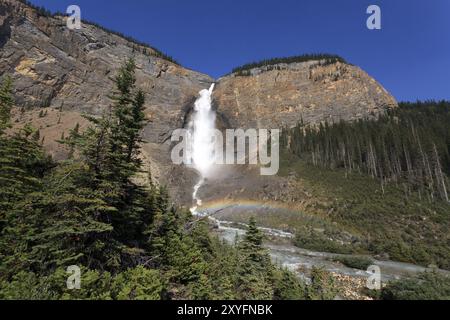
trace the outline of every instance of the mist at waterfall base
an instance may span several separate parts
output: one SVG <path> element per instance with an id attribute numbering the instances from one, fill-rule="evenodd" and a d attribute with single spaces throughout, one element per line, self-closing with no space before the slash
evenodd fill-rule
<path id="1" fill-rule="evenodd" d="M 212 175 L 215 161 L 215 154 L 214 135 L 216 127 L 216 114 L 212 108 L 212 94 L 215 86 L 213 83 L 210 88 L 200 91 L 199 96 L 194 105 L 194 113 L 189 125 L 189 129 L 191 136 L 192 146 L 191 144 L 192 158 L 192 167 L 197 170 L 200 176 L 199 182 L 195 185 L 192 197 L 196 204 L 191 210 L 192 214 L 199 214 L 197 211 L 198 207 L 202 205 L 202 201 L 198 196 L 198 192 L 207 179 Z"/>

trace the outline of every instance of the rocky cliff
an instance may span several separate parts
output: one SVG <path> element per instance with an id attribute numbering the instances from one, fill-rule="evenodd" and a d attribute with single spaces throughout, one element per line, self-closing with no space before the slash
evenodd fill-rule
<path id="1" fill-rule="evenodd" d="M 216 100 L 219 110 L 229 120 L 232 127 L 257 128 L 278 128 L 294 126 L 302 119 L 307 123 L 318 123 L 324 121 L 352 120 L 377 116 L 389 108 L 393 108 L 397 106 L 395 99 L 379 84 L 365 72 L 358 67 L 339 62 L 326 64 L 321 61 L 310 61 L 301 63 L 281 64 L 252 69 L 247 76 L 240 76 L 233 74 L 220 79 L 215 94 Z"/>
<path id="2" fill-rule="evenodd" d="M 46 148 L 57 158 L 65 157 L 63 152 L 55 141 L 78 123 L 85 125 L 81 113 L 101 114 L 112 103 L 108 97 L 113 87 L 112 78 L 123 61 L 133 55 L 137 64 L 137 83 L 146 93 L 146 113 L 150 121 L 143 133 L 146 144 L 144 148 L 145 163 L 157 180 L 170 186 L 174 199 L 180 203 L 190 203 L 192 187 L 196 179 L 194 173 L 170 164 L 170 137 L 173 130 L 182 127 L 199 91 L 210 86 L 214 81 L 211 77 L 182 67 L 159 57 L 157 51 L 129 40 L 91 24 L 83 23 L 81 30 L 70 30 L 66 27 L 65 18 L 60 16 L 46 16 L 16 0 L 0 0 L 0 74 L 10 73 L 13 77 L 16 89 L 15 96 L 18 108 L 14 113 L 17 126 L 30 122 L 40 129 Z M 270 67 L 254 68 L 247 76 L 229 75 L 218 80 L 214 97 L 214 104 L 224 127 L 237 128 L 253 127 L 270 129 L 294 125 L 302 119 L 306 122 L 315 123 L 326 120 L 347 120 L 375 116 L 396 105 L 395 99 L 372 78 L 359 68 L 341 62 L 324 65 L 317 60 L 302 63 L 282 64 Z M 205 195 L 216 198 L 231 197 L 227 189 L 255 198 L 261 197 L 259 186 L 267 199 L 273 195 L 268 189 L 280 191 L 288 183 L 280 178 L 260 178 L 245 170 L 230 176 L 221 186 L 229 185 L 229 189 L 211 186 L 204 191 Z M 239 190 L 235 184 L 243 186 Z"/>
<path id="3" fill-rule="evenodd" d="M 40 129 L 47 149 L 57 158 L 65 156 L 55 141 L 79 122 L 83 128 L 85 122 L 80 113 L 100 114 L 107 109 L 111 102 L 108 96 L 113 88 L 113 78 L 120 64 L 133 55 L 137 64 L 137 85 L 146 92 L 146 113 L 150 122 L 144 131 L 144 138 L 148 142 L 145 147 L 147 164 L 152 167 L 153 175 L 163 183 L 171 183 L 167 178 L 167 173 L 177 169 L 170 166 L 169 147 L 168 143 L 172 130 L 183 126 L 187 106 L 193 101 L 200 90 L 210 85 L 214 81 L 211 77 L 182 67 L 169 61 L 157 57 L 157 52 L 150 48 L 135 43 L 90 24 L 82 23 L 82 30 L 69 30 L 66 26 L 65 18 L 57 16 L 46 16 L 16 0 L 0 0 L 0 74 L 12 74 L 16 90 L 15 99 L 22 112 L 15 112 L 18 125 L 31 122 Z M 40 111 L 45 110 L 45 118 Z"/>

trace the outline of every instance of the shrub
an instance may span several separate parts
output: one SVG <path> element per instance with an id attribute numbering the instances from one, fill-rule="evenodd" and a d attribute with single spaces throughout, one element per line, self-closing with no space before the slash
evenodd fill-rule
<path id="1" fill-rule="evenodd" d="M 335 280 L 332 275 L 328 272 L 322 269 L 314 267 L 311 272 L 311 285 L 309 285 L 307 289 L 308 291 L 308 298 L 312 300 L 334 300 L 338 294 L 338 290 L 336 285 Z"/>
<path id="2" fill-rule="evenodd" d="M 147 269 L 141 266 L 129 270 L 120 274 L 115 278 L 113 287 L 114 295 L 117 300 L 160 300 L 162 296 L 165 287 L 164 282 L 161 277 L 159 271 L 155 270 Z"/>
<path id="3" fill-rule="evenodd" d="M 362 270 L 367 270 L 369 266 L 373 265 L 373 260 L 367 257 L 349 256 L 345 256 L 347 257 L 336 257 L 334 260 L 341 263 L 346 266 L 352 268 Z"/>
<path id="4" fill-rule="evenodd" d="M 298 279 L 296 275 L 291 272 L 287 270 L 280 270 L 275 273 L 275 282 L 274 299 L 279 300 L 303 300 L 308 299 L 307 288 L 303 282 Z"/>
<path id="5" fill-rule="evenodd" d="M 450 276 L 440 274 L 436 272 L 427 272 L 417 276 L 392 282 L 382 289 L 381 295 L 381 299 L 386 300 L 450 300 Z"/>
<path id="6" fill-rule="evenodd" d="M 298 231 L 294 240 L 294 245 L 300 248 L 316 251 L 325 252 L 335 253 L 340 254 L 348 254 L 353 252 L 353 248 L 347 245 L 344 245 L 336 241 L 330 240 L 326 235 L 316 232 L 312 230 L 301 230 L 303 231 Z"/>

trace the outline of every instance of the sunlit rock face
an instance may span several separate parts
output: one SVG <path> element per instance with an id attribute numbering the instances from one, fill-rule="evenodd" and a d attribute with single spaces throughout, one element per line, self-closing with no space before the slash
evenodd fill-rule
<path id="1" fill-rule="evenodd" d="M 230 75 L 220 79 L 216 88 L 214 97 L 219 111 L 227 118 L 232 126 L 248 128 L 278 128 L 294 126 L 302 119 L 306 123 L 319 123 L 325 121 L 353 120 L 365 117 L 375 117 L 389 109 L 397 106 L 395 99 L 378 83 L 365 72 L 358 67 L 338 62 L 330 65 L 321 65 L 319 60 L 301 63 L 281 64 L 267 68 L 256 68 L 251 71 L 252 76 L 242 76 Z"/>

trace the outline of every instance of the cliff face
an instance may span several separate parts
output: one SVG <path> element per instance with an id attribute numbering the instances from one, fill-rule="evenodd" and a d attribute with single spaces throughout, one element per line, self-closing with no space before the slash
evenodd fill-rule
<path id="1" fill-rule="evenodd" d="M 110 103 L 108 95 L 113 87 L 112 79 L 122 62 L 129 57 L 134 56 L 137 64 L 137 85 L 146 92 L 148 114 L 153 121 L 152 140 L 159 141 L 159 137 L 167 132 L 167 128 L 154 128 L 160 123 L 171 127 L 179 125 L 176 121 L 183 118 L 182 109 L 199 91 L 213 81 L 210 77 L 181 67 L 165 60 L 155 57 L 152 49 L 142 47 L 92 25 L 84 24 L 81 30 L 69 30 L 63 17 L 42 17 L 34 10 L 15 0 L 0 0 L 0 72 L 13 74 L 16 91 L 16 105 L 27 108 L 36 108 L 49 107 L 70 111 L 87 112 L 99 115 Z"/>
<path id="2" fill-rule="evenodd" d="M 211 77 L 185 68 L 155 56 L 155 50 L 138 45 L 95 26 L 83 23 L 81 30 L 68 30 L 64 17 L 49 17 L 39 15 L 37 11 L 15 0 L 0 0 L 0 75 L 7 73 L 13 76 L 15 90 L 15 102 L 22 112 L 15 112 L 17 126 L 30 122 L 41 131 L 46 149 L 57 158 L 64 157 L 64 152 L 55 140 L 79 123 L 83 127 L 86 123 L 80 114 L 87 113 L 100 115 L 111 103 L 109 96 L 114 86 L 112 79 L 123 62 L 131 56 L 135 58 L 137 66 L 137 86 L 143 89 L 146 95 L 146 114 L 150 122 L 144 131 L 146 164 L 151 167 L 154 177 L 162 183 L 171 184 L 171 172 L 180 169 L 170 166 L 170 138 L 172 130 L 183 126 L 186 108 L 195 98 L 200 90 L 209 86 L 214 81 Z M 39 116 L 41 110 L 45 110 L 45 117 Z"/>
<path id="3" fill-rule="evenodd" d="M 374 117 L 397 105 L 395 99 L 378 83 L 360 68 L 339 62 L 328 65 L 321 64 L 318 60 L 301 63 L 283 64 L 253 69 L 250 76 L 240 76 L 232 75 L 225 77 L 220 80 L 215 93 L 216 102 L 219 110 L 229 120 L 232 127 L 255 128 L 262 128 L 271 129 L 294 126 L 302 119 L 307 123 L 318 123 L 324 121 L 354 120 L 365 117 Z"/>
<path id="4" fill-rule="evenodd" d="M 146 93 L 146 113 L 150 121 L 142 134 L 147 142 L 144 147 L 145 164 L 159 182 L 169 185 L 175 200 L 181 203 L 190 204 L 192 188 L 197 179 L 194 173 L 181 167 L 172 165 L 170 158 L 170 137 L 173 130 L 182 127 L 199 91 L 210 86 L 214 80 L 208 76 L 185 68 L 155 56 L 155 51 L 150 48 L 141 46 L 90 24 L 83 24 L 82 30 L 69 30 L 63 17 L 53 17 L 41 16 L 33 9 L 16 0 L 0 0 L 0 74 L 11 73 L 16 88 L 15 97 L 18 108 L 14 113 L 16 126 L 29 122 L 40 129 L 47 150 L 57 158 L 64 158 L 64 152 L 55 141 L 79 123 L 82 129 L 86 124 L 81 114 L 85 112 L 99 115 L 109 107 L 111 102 L 108 96 L 114 87 L 112 78 L 123 61 L 133 55 L 137 64 L 137 85 Z M 219 80 L 214 93 L 214 102 L 222 128 L 279 128 L 296 125 L 302 118 L 305 122 L 315 123 L 326 120 L 349 120 L 376 115 L 396 106 L 395 100 L 378 83 L 359 68 L 341 63 L 325 65 L 313 61 L 304 63 L 282 64 L 271 67 L 253 69 L 250 76 L 229 75 Z M 263 191 L 267 198 L 272 198 L 270 190 L 283 190 L 284 181 L 280 178 L 261 178 L 250 169 L 241 168 L 232 175 L 216 185 L 212 184 L 202 192 L 209 198 L 231 197 L 227 189 L 244 196 L 258 198 Z"/>

